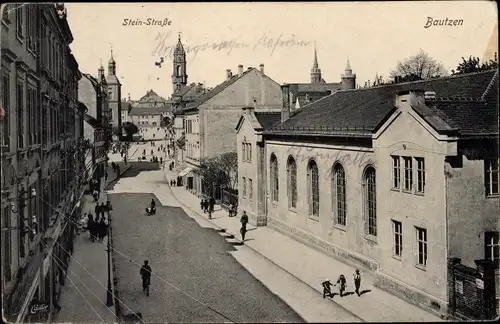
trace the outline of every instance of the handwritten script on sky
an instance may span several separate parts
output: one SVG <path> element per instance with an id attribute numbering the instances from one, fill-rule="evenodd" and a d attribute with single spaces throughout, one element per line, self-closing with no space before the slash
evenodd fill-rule
<path id="1" fill-rule="evenodd" d="M 218 42 L 207 42 L 199 44 L 183 44 L 186 55 L 193 55 L 192 60 L 194 60 L 199 53 L 205 51 L 224 52 L 229 56 L 234 49 L 242 49 L 255 50 L 259 48 L 268 48 L 272 56 L 277 48 L 306 47 L 310 45 L 310 41 L 301 40 L 296 38 L 295 35 L 286 36 L 282 33 L 275 37 L 272 37 L 265 35 L 258 38 L 253 42 L 244 42 L 236 39 L 226 40 Z M 171 31 L 157 33 L 155 40 L 156 44 L 151 56 L 159 56 L 167 58 L 172 58 L 177 41 Z"/>

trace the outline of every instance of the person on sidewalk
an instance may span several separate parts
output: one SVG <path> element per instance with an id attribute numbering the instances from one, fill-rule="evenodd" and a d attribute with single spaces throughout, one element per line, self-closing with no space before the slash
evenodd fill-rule
<path id="1" fill-rule="evenodd" d="M 105 206 L 108 218 L 109 218 L 110 214 L 113 209 L 113 208 L 109 200 L 107 201 Z"/>
<path id="2" fill-rule="evenodd" d="M 353 277 L 354 281 L 355 288 L 355 292 L 358 296 L 359 298 L 360 294 L 359 290 L 360 288 L 361 278 L 360 273 L 358 269 L 356 269 Z"/>
<path id="3" fill-rule="evenodd" d="M 150 204 L 151 211 L 152 210 L 156 209 L 155 208 L 155 201 L 153 197 Z"/>
<path id="4" fill-rule="evenodd" d="M 248 221 L 248 217 L 245 210 L 244 212 L 243 210 L 243 214 L 240 221 L 241 221 L 242 226 L 240 230 L 240 232 L 242 236 L 242 240 L 243 242 L 245 241 L 245 237 L 247 230 L 246 225 L 247 227 Z"/>
<path id="5" fill-rule="evenodd" d="M 94 221 L 91 217 L 88 222 L 88 228 L 90 236 L 91 241 L 94 242 L 95 240 L 96 221 Z"/>
<path id="6" fill-rule="evenodd" d="M 148 264 L 148 260 L 145 260 L 143 265 L 140 270 L 140 273 L 142 280 L 143 291 L 146 291 L 147 296 L 149 296 L 149 289 L 150 281 L 152 270 L 150 266 Z"/>
<path id="7" fill-rule="evenodd" d="M 100 242 L 103 242 L 103 240 L 106 234 L 105 231 L 106 231 L 106 227 L 104 219 L 104 217 L 102 217 L 99 222 L 98 225 L 98 237 Z"/>
<path id="8" fill-rule="evenodd" d="M 333 295 L 331 291 L 331 288 L 333 285 L 329 279 L 326 279 L 323 283 L 322 281 L 323 291 L 323 298 L 327 297 L 325 296 L 332 297 L 333 297 Z"/>
<path id="9" fill-rule="evenodd" d="M 100 217 L 100 211 L 101 207 L 99 203 L 98 202 L 95 206 L 94 210 L 95 212 L 95 221 L 98 222 Z"/>
<path id="10" fill-rule="evenodd" d="M 343 294 L 346 288 L 346 280 L 344 275 L 342 274 L 341 274 L 338 279 L 336 285 L 338 285 L 340 297 L 343 297 Z"/>
<path id="11" fill-rule="evenodd" d="M 212 197 L 211 196 L 209 203 L 209 207 L 211 212 L 213 212 L 214 211 L 215 199 Z"/>
<path id="12" fill-rule="evenodd" d="M 205 203 L 204 199 L 201 199 L 200 202 L 200 207 L 203 212 L 204 212 L 204 209 Z"/>

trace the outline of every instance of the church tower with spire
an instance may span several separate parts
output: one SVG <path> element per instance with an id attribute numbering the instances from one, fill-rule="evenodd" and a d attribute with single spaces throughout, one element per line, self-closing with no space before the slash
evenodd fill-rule
<path id="1" fill-rule="evenodd" d="M 315 46 L 314 53 L 314 57 L 313 66 L 310 73 L 311 81 L 312 84 L 322 83 L 322 79 L 321 70 L 319 67 L 318 63 L 316 47 Z"/>
<path id="2" fill-rule="evenodd" d="M 117 126 L 121 129 L 122 124 L 121 117 L 121 84 L 116 74 L 116 63 L 113 56 L 113 52 L 111 49 L 111 55 L 110 59 L 108 63 L 108 74 L 106 80 L 108 86 L 107 90 L 108 94 L 109 114 L 108 115 L 109 119 L 109 123 L 113 126 Z"/>
<path id="3" fill-rule="evenodd" d="M 353 74 L 351 69 L 349 60 L 347 60 L 347 63 L 345 69 L 344 74 L 342 74 L 341 79 L 342 90 L 355 89 L 356 83 L 356 74 Z"/>
<path id="4" fill-rule="evenodd" d="M 173 65 L 172 81 L 173 87 L 173 93 L 177 92 L 187 85 L 187 78 L 188 80 L 187 69 L 186 54 L 182 43 L 180 33 L 179 35 L 178 42 L 174 50 Z"/>

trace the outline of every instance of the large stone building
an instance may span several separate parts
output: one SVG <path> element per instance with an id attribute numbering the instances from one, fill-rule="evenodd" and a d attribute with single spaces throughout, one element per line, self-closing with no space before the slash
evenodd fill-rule
<path id="1" fill-rule="evenodd" d="M 195 102 L 183 109 L 185 125 L 185 156 L 186 168 L 181 172 L 181 176 L 186 177 L 186 186 L 196 193 L 202 193 L 202 179 L 189 171 L 200 166 L 201 159 L 212 157 L 218 154 L 236 151 L 236 139 L 234 127 L 240 116 L 242 107 L 256 104 L 256 111 L 268 112 L 281 110 L 282 102 L 282 94 L 280 85 L 264 73 L 264 69 L 262 65 L 260 70 L 249 67 L 245 72 L 242 65 L 238 65 L 238 73 L 234 75 L 228 69 L 225 81 L 201 97 Z M 220 199 L 220 191 L 214 193 L 216 199 Z M 211 196 L 212 193 L 203 192 Z"/>
<path id="2" fill-rule="evenodd" d="M 132 107 L 128 115 L 132 123 L 133 123 L 139 127 L 159 127 L 163 124 L 162 122 L 163 118 L 169 116 L 171 119 L 171 103 L 159 95 L 151 89 L 138 101 L 132 103 L 131 106 Z"/>
<path id="3" fill-rule="evenodd" d="M 107 148 L 106 143 L 108 143 L 109 135 L 107 126 L 109 123 L 109 114 L 107 86 L 102 65 L 98 71 L 98 79 L 88 74 L 83 74 L 82 78 L 79 82 L 79 90 L 78 94 L 79 100 L 86 112 L 84 116 L 85 121 L 84 128 L 84 137 L 88 142 L 92 144 L 92 150 L 86 158 L 85 165 L 87 174 L 86 181 L 92 178 L 99 179 L 104 176 L 107 157 Z"/>
<path id="4" fill-rule="evenodd" d="M 475 260 L 487 259 L 492 261 L 497 270 L 496 292 L 498 297 L 499 236 L 498 137 L 498 71 L 488 71 L 431 80 L 336 92 L 291 114 L 286 91 L 281 121 L 274 124 L 275 116 L 266 124 L 262 116 L 248 108 L 238 124 L 239 204 L 248 214 L 252 224 L 270 226 L 334 256 L 347 259 L 376 273 L 376 285 L 429 310 L 446 315 L 450 299 L 447 260 L 458 256 L 464 266 L 475 267 Z"/>
<path id="5" fill-rule="evenodd" d="M 1 233 L 2 237 L 2 306 L 3 314 L 9 322 L 44 322 L 49 321 L 60 290 L 60 285 L 64 280 L 68 257 L 65 251 L 73 243 L 74 227 L 72 223 L 79 211 L 77 202 L 81 193 L 79 182 L 83 168 L 83 150 L 80 139 L 83 135 L 83 120 L 78 102 L 78 81 L 81 77 L 78 66 L 69 46 L 73 39 L 66 17 L 66 10 L 63 4 L 10 4 L 2 5 L 1 40 L 1 98 L 6 117 L 1 121 L 2 133 Z M 32 314 L 27 311 L 33 300 L 48 305 L 50 313 Z"/>

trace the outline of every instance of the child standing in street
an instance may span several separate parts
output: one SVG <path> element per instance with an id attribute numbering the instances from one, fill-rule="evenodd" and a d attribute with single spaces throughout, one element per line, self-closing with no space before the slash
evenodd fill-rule
<path id="1" fill-rule="evenodd" d="M 356 269 L 353 277 L 354 277 L 355 292 L 358 296 L 358 297 L 360 296 L 360 292 L 359 291 L 361 279 L 360 274 L 358 269 Z"/>

